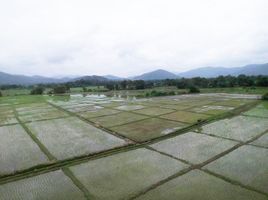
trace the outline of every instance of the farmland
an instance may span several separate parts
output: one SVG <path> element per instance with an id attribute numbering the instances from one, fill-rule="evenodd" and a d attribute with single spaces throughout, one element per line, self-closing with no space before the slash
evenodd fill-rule
<path id="1" fill-rule="evenodd" d="M 121 97 L 120 95 L 108 96 L 101 94 L 49 96 L 9 96 L 0 98 L 0 200 L 45 199 L 107 199 L 111 200 L 126 199 L 151 200 L 160 199 L 224 199 L 253 200 L 257 199 L 264 200 L 268 198 L 268 106 L 267 102 L 261 101 L 257 95 L 230 94 L 224 93 L 206 93 L 208 94 L 180 95 L 149 98 Z"/>

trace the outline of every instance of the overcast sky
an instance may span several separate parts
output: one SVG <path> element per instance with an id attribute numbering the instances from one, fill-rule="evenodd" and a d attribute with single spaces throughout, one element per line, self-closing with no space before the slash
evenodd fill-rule
<path id="1" fill-rule="evenodd" d="M 0 71 L 17 74 L 54 76 L 61 75 L 89 75 L 96 74 L 101 75 L 112 74 L 120 76 L 131 76 L 160 68 L 175 72 L 180 72 L 199 67 L 210 66 L 224 66 L 228 67 L 239 66 L 252 63 L 263 63 L 268 62 L 268 0 L 121 0 L 0 0 Z"/>

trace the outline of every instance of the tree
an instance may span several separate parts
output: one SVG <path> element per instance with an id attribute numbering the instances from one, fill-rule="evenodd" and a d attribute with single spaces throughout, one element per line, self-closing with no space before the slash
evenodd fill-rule
<path id="1" fill-rule="evenodd" d="M 66 93 L 70 91 L 70 88 L 66 85 L 58 85 L 53 88 L 53 93 L 56 94 L 62 94 Z"/>
<path id="2" fill-rule="evenodd" d="M 0 93 L 0 97 L 2 97 L 3 96 L 1 90 Z"/>
<path id="3" fill-rule="evenodd" d="M 263 95 L 262 98 L 264 100 L 268 101 L 268 93 L 267 93 Z"/>
<path id="4" fill-rule="evenodd" d="M 200 90 L 195 86 L 190 86 L 189 89 L 189 93 L 200 93 Z"/>
<path id="5" fill-rule="evenodd" d="M 87 92 L 87 88 L 86 87 L 82 87 L 83 91 L 83 92 Z"/>
<path id="6" fill-rule="evenodd" d="M 267 87 L 268 85 L 268 77 L 262 76 L 258 76 L 256 81 L 256 85 L 258 86 Z"/>
<path id="7" fill-rule="evenodd" d="M 43 87 L 39 86 L 36 86 L 38 87 L 34 87 L 31 91 L 30 94 L 33 95 L 42 95 L 45 89 Z"/>
<path id="8" fill-rule="evenodd" d="M 135 81 L 134 82 L 134 86 L 136 90 L 145 89 L 145 81 L 141 80 L 137 80 Z"/>

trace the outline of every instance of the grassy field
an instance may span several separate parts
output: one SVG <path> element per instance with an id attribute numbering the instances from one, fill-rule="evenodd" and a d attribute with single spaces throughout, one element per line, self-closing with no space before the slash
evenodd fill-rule
<path id="1" fill-rule="evenodd" d="M 138 199 L 142 200 L 153 199 L 212 199 L 233 199 L 264 200 L 268 198 L 267 184 L 268 180 L 268 139 L 268 103 L 257 99 L 256 95 L 218 94 L 212 93 L 148 98 L 127 98 L 94 94 L 88 95 L 36 96 L 25 95 L 0 97 L 0 199 L 6 200 L 51 199 L 109 199 L 113 200 L 124 199 L 129 200 Z M 130 96 L 137 91 L 129 91 Z"/>

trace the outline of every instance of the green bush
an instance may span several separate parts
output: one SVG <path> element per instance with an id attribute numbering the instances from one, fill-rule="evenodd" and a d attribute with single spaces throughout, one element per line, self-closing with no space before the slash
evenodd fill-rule
<path id="1" fill-rule="evenodd" d="M 82 88 L 83 92 L 87 92 L 87 88 L 85 87 Z"/>
<path id="2" fill-rule="evenodd" d="M 264 100 L 268 101 L 268 93 L 267 93 L 262 96 L 262 100 Z"/>
<path id="3" fill-rule="evenodd" d="M 165 96 L 169 96 L 176 95 L 176 93 L 174 91 L 166 92 L 153 90 L 150 92 L 148 92 L 144 95 L 147 97 L 154 97 Z"/>
<path id="4" fill-rule="evenodd" d="M 50 90 L 46 93 L 50 96 L 53 94 L 53 90 Z"/>
<path id="5" fill-rule="evenodd" d="M 190 86 L 189 89 L 189 93 L 200 93 L 199 87 L 198 89 L 196 86 Z"/>
<path id="6" fill-rule="evenodd" d="M 70 88 L 65 85 L 58 85 L 53 88 L 53 93 L 56 94 L 62 94 L 66 93 L 70 91 Z"/>
<path id="7" fill-rule="evenodd" d="M 39 87 L 35 87 L 31 90 L 30 94 L 33 95 L 42 95 L 45 89 L 43 87 L 37 86 Z"/>

